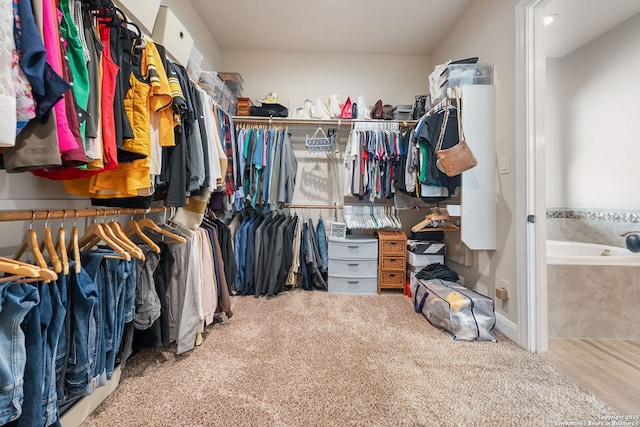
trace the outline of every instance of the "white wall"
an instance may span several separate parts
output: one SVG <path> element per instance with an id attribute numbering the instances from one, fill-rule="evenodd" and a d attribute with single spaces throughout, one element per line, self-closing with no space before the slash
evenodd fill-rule
<path id="1" fill-rule="evenodd" d="M 547 206 L 557 208 L 593 208 L 640 209 L 640 186 L 636 185 L 638 171 L 637 162 L 640 157 L 640 86 L 637 82 L 637 71 L 640 67 L 640 14 L 637 14 L 596 39 L 560 59 L 547 60 L 546 155 L 547 175 L 546 196 Z"/>
<path id="2" fill-rule="evenodd" d="M 493 297 L 496 284 L 502 279 L 509 282 L 509 302 L 496 301 L 496 312 L 517 324 L 516 261 L 515 221 L 516 203 L 516 177 L 513 171 L 515 164 L 515 13 L 516 0 L 484 0 L 472 2 L 464 14 L 443 38 L 431 56 L 432 61 L 437 64 L 450 59 L 458 59 L 477 56 L 479 61 L 494 64 L 496 90 L 496 144 L 497 158 L 509 158 L 512 174 L 497 175 L 497 220 L 498 228 L 497 243 L 498 251 L 479 251 L 475 266 L 465 267 L 453 263 L 453 268 L 465 277 L 465 284 Z"/>
<path id="3" fill-rule="evenodd" d="M 270 92 L 277 92 L 281 104 L 287 106 L 292 110 L 303 106 L 305 99 L 310 99 L 314 102 L 319 97 L 324 103 L 330 95 L 339 95 L 343 103 L 349 95 L 354 103 L 360 95 L 364 95 L 366 104 L 371 105 L 379 99 L 388 104 L 413 104 L 415 96 L 428 93 L 428 75 L 432 68 L 428 56 L 355 54 L 315 53 L 268 51 L 223 50 L 221 71 L 240 72 L 244 80 L 243 96 L 251 98 L 254 102 L 265 97 Z"/>

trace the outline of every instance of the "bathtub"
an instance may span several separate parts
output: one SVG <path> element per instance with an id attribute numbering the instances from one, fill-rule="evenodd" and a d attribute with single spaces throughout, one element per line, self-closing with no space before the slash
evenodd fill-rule
<path id="1" fill-rule="evenodd" d="M 560 241 L 547 241 L 547 272 L 548 332 L 550 338 L 611 339 L 640 340 L 640 310 L 636 309 L 640 306 L 640 255 L 629 251 L 625 248 L 594 244 Z M 610 250 L 611 256 L 600 256 L 605 249 Z"/>
<path id="2" fill-rule="evenodd" d="M 596 244 L 575 242 L 547 240 L 547 264 L 556 265 L 592 265 L 596 266 L 600 265 L 619 266 L 640 266 L 640 253 L 633 253 L 625 248 Z M 607 249 L 611 256 L 604 256 L 600 255 Z"/>

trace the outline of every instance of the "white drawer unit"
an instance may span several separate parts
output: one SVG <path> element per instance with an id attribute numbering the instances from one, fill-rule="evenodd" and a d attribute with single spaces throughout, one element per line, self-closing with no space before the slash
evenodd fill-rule
<path id="1" fill-rule="evenodd" d="M 378 244 L 377 239 L 364 236 L 348 236 L 344 239 L 329 239 L 328 255 L 329 259 L 328 276 L 328 292 L 359 294 L 377 294 L 378 273 L 377 269 L 378 259 Z"/>
<path id="2" fill-rule="evenodd" d="M 128 19 L 132 20 L 140 26 L 142 31 L 148 34 L 152 33 L 161 2 L 161 0 L 114 0 L 114 4 L 122 9 L 125 13 Z"/>
<path id="3" fill-rule="evenodd" d="M 169 8 L 165 6 L 161 6 L 158 13 L 153 30 L 152 39 L 166 48 L 167 51 L 176 62 L 186 67 L 194 42 L 193 37 L 187 32 L 186 28 Z"/>

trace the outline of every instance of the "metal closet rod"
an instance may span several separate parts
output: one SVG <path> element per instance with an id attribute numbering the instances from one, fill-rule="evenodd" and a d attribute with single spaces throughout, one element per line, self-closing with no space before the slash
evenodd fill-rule
<path id="1" fill-rule="evenodd" d="M 233 119 L 235 123 L 252 124 L 295 125 L 339 125 L 349 125 L 352 123 L 398 123 L 405 127 L 416 123 L 416 120 L 384 120 L 362 119 L 304 119 L 282 118 L 247 116 L 234 116 Z"/>
<path id="2" fill-rule="evenodd" d="M 340 205 L 286 205 L 283 207 L 291 209 L 341 209 L 344 207 Z"/>
<path id="3" fill-rule="evenodd" d="M 0 211 L 0 221 L 17 221 L 40 220 L 53 219 L 91 217 L 95 217 L 121 215 L 130 215 L 160 212 L 168 211 L 170 208 L 160 206 L 147 209 L 121 208 L 93 208 L 71 209 L 48 209 L 24 210 Z"/>

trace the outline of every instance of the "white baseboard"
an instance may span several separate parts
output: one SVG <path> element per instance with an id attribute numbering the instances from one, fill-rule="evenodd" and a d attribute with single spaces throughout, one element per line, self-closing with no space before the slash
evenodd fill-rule
<path id="1" fill-rule="evenodd" d="M 117 387 L 119 385 L 121 373 L 119 364 L 114 370 L 112 379 L 108 381 L 106 385 L 96 388 L 92 394 L 83 398 L 75 404 L 60 418 L 60 422 L 63 427 L 78 427 Z"/>
<path id="2" fill-rule="evenodd" d="M 496 315 L 496 328 L 510 339 L 516 343 L 522 346 L 522 343 L 519 342 L 519 336 L 518 325 L 497 312 Z"/>

